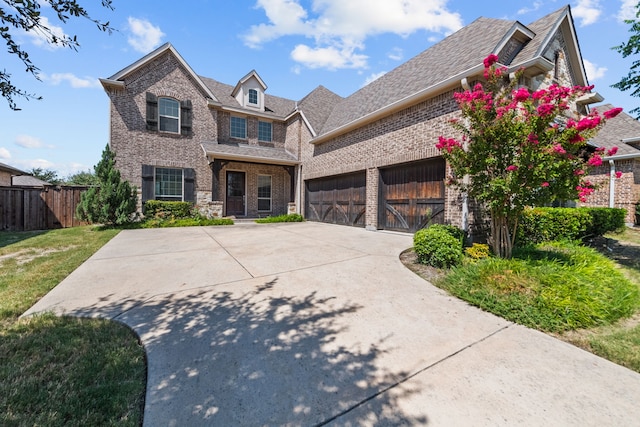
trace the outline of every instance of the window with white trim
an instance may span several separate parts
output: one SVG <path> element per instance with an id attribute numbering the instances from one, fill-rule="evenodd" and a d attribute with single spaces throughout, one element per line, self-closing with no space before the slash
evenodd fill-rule
<path id="1" fill-rule="evenodd" d="M 272 140 L 272 123 L 268 122 L 259 121 L 258 124 L 258 140 L 260 141 L 271 142 Z"/>
<path id="2" fill-rule="evenodd" d="M 258 105 L 258 91 L 255 89 L 249 89 L 248 92 L 248 100 L 249 104 L 256 105 Z"/>
<path id="3" fill-rule="evenodd" d="M 230 136 L 234 138 L 246 139 L 246 119 L 242 117 L 231 116 L 230 127 Z"/>
<path id="4" fill-rule="evenodd" d="M 257 175 L 258 183 L 258 211 L 271 211 L 272 183 L 272 177 L 269 175 Z"/>
<path id="5" fill-rule="evenodd" d="M 183 169 L 171 168 L 161 168 L 157 167 L 155 170 L 155 200 L 178 201 L 183 201 Z"/>
<path id="6" fill-rule="evenodd" d="M 162 97 L 158 99 L 159 117 L 159 130 L 167 132 L 178 133 L 180 132 L 180 103 L 174 99 Z"/>

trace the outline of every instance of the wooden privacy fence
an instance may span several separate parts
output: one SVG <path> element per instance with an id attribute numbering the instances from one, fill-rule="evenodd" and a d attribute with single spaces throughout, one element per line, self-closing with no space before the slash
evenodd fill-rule
<path id="1" fill-rule="evenodd" d="M 86 224 L 75 218 L 76 208 L 80 201 L 80 196 L 88 187 L 48 185 L 40 188 L 26 187 L 0 187 L 0 230 L 11 231 L 25 231 L 72 227 Z"/>

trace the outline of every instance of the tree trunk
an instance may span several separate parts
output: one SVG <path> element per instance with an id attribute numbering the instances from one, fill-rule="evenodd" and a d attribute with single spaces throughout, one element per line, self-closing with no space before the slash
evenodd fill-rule
<path id="1" fill-rule="evenodd" d="M 513 241 L 509 227 L 508 217 L 498 214 L 492 211 L 491 214 L 491 239 L 490 243 L 495 255 L 501 258 L 512 258 Z"/>

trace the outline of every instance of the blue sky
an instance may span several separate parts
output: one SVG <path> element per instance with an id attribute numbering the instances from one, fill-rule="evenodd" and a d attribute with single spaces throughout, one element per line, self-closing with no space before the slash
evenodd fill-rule
<path id="1" fill-rule="evenodd" d="M 472 0 L 192 0 L 180 3 L 159 0 L 113 1 L 115 10 L 102 9 L 97 2 L 82 0 L 94 18 L 109 21 L 116 30 L 111 35 L 98 31 L 92 23 L 80 19 L 60 24 L 48 8 L 43 7 L 42 13 L 58 31 L 77 36 L 81 46 L 78 51 L 48 46 L 33 34 L 13 33 L 40 71 L 41 82 L 24 72 L 21 63 L 3 50 L 0 56 L 2 67 L 12 74 L 12 82 L 20 88 L 43 97 L 42 101 L 17 99 L 21 111 L 11 111 L 4 100 L 0 100 L 0 162 L 25 170 L 37 167 L 55 170 L 62 178 L 78 171 L 93 169 L 109 139 L 109 102 L 97 79 L 109 77 L 165 42 L 171 42 L 196 73 L 232 85 L 254 68 L 266 83 L 270 94 L 299 100 L 319 84 L 343 96 L 348 96 L 373 79 L 396 67 L 456 30 L 481 16 L 514 20 L 527 24 L 567 4 L 567 0 L 515 0 L 496 2 Z M 628 26 L 622 19 L 633 18 L 635 0 L 572 0 L 571 5 L 580 45 L 590 81 L 608 102 L 628 110 L 640 105 L 640 100 L 609 87 L 627 73 L 633 59 L 624 59 L 610 48 L 629 39 Z"/>

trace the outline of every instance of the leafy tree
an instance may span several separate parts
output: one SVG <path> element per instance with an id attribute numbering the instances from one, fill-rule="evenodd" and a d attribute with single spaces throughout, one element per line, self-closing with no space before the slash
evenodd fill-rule
<path id="1" fill-rule="evenodd" d="M 65 183 L 70 185 L 87 186 L 95 186 L 100 184 L 97 176 L 90 170 L 78 172 L 69 176 L 65 181 Z"/>
<path id="2" fill-rule="evenodd" d="M 39 69 L 31 60 L 28 53 L 14 38 L 13 32 L 23 31 L 36 34 L 45 39 L 47 43 L 76 50 L 80 46 L 76 36 L 60 35 L 53 29 L 47 18 L 41 14 L 42 4 L 50 7 L 56 15 L 59 21 L 64 24 L 72 17 L 82 17 L 95 23 L 100 30 L 111 33 L 112 29 L 108 22 L 102 22 L 91 17 L 85 8 L 81 7 L 76 0 L 4 0 L 0 10 L 0 37 L 4 40 L 9 54 L 14 54 L 23 63 L 26 72 L 31 74 L 39 80 L 38 73 Z M 19 110 L 13 97 L 21 97 L 27 99 L 40 99 L 42 98 L 18 88 L 11 83 L 11 74 L 5 70 L 0 70 L 0 92 L 7 101 L 11 109 Z M 103 7 L 113 10 L 112 0 L 100 0 Z"/>
<path id="3" fill-rule="evenodd" d="M 57 172 L 53 170 L 36 167 L 38 168 L 32 168 L 32 170 L 28 172 L 35 177 L 43 181 L 47 182 L 51 184 L 59 184 L 63 181 L 59 177 Z"/>
<path id="4" fill-rule="evenodd" d="M 570 104 L 593 87 L 562 87 L 555 84 L 532 93 L 525 87 L 516 89 L 518 77 L 524 70 L 518 72 L 515 79 L 506 79 L 506 68 L 494 66 L 498 59 L 495 54 L 485 58 L 485 84 L 478 83 L 473 89 L 454 94 L 461 109 L 463 120 L 452 120 L 452 126 L 460 132 L 460 139 L 440 137 L 437 146 L 450 166 L 452 174 L 447 183 L 456 186 L 487 208 L 490 217 L 491 231 L 489 241 L 495 254 L 501 257 L 511 257 L 519 217 L 526 206 L 541 206 L 557 200 L 586 199 L 594 190 L 594 185 L 585 178 L 589 168 L 601 165 L 603 150 L 587 151 L 587 140 L 593 137 L 606 120 L 618 114 L 623 109 L 617 108 L 604 112 L 603 117 L 595 111 L 577 121 L 570 117 Z M 613 155 L 618 150 L 614 147 L 606 155 Z"/>
<path id="5" fill-rule="evenodd" d="M 640 1 L 635 7 L 637 11 L 636 13 L 636 19 L 626 20 L 625 23 L 631 25 L 629 31 L 631 35 L 628 41 L 612 48 L 622 54 L 623 58 L 637 55 L 640 51 L 640 22 L 637 18 L 640 18 Z M 629 73 L 618 82 L 611 86 L 622 91 L 632 90 L 631 95 L 635 97 L 640 97 L 640 59 L 636 59 L 632 64 Z M 630 110 L 630 113 L 636 113 L 636 118 L 640 118 L 640 106 Z"/>
<path id="6" fill-rule="evenodd" d="M 136 209 L 136 187 L 131 187 L 128 181 L 122 181 L 119 170 L 115 168 L 115 155 L 107 145 L 102 154 L 101 160 L 95 167 L 95 174 L 99 183 L 99 187 L 92 187 L 82 194 L 81 199 L 76 211 L 76 216 L 83 221 L 113 225 L 123 224 L 130 221 Z"/>

